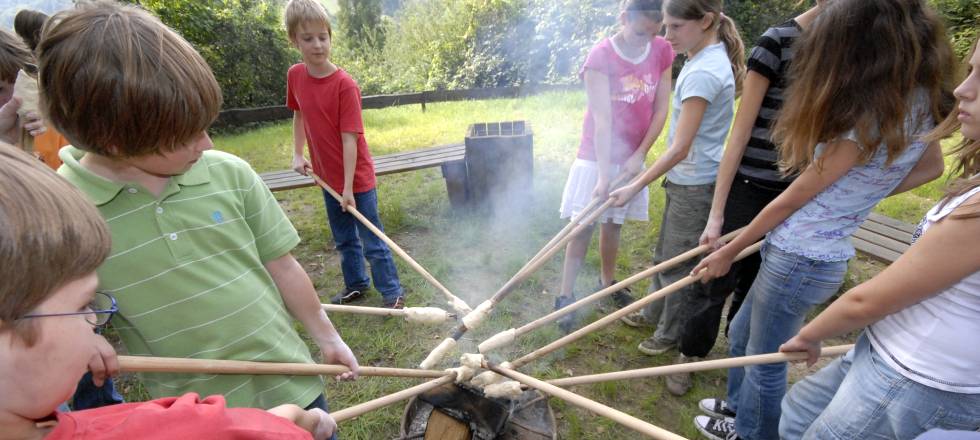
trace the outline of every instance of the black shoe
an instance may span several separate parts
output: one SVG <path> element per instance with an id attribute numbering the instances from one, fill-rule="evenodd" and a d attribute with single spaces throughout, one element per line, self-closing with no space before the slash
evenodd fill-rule
<path id="1" fill-rule="evenodd" d="M 699 401 L 699 407 L 703 413 L 713 418 L 720 419 L 736 418 L 736 413 L 729 407 L 726 400 L 717 398 L 706 398 Z"/>
<path id="2" fill-rule="evenodd" d="M 694 417 L 694 423 L 699 432 L 706 438 L 710 440 L 739 440 L 739 436 L 735 430 L 735 424 L 734 419 L 717 419 L 702 415 Z"/>
<path id="3" fill-rule="evenodd" d="M 573 311 L 564 315 L 557 320 L 559 328 L 566 334 L 570 333 L 573 329 L 576 323 L 576 311 Z M 555 298 L 554 310 L 559 310 L 577 301 L 573 295 L 566 296 L 562 295 Z"/>
<path id="4" fill-rule="evenodd" d="M 384 303 L 384 308 L 393 309 L 404 309 L 405 305 L 404 296 L 399 296 L 390 302 L 386 300 Z"/>
<path id="5" fill-rule="evenodd" d="M 636 300 L 631 296 L 631 291 L 627 286 L 612 293 L 610 296 L 613 302 L 617 308 L 623 308 L 631 304 Z M 599 291 L 609 286 L 603 286 L 600 280 L 600 286 Z M 617 283 L 616 279 L 611 281 L 610 286 L 615 284 Z"/>
<path id="6" fill-rule="evenodd" d="M 344 290 L 339 293 L 331 298 L 331 304 L 345 304 L 357 301 L 363 298 L 366 292 L 367 288 L 359 289 L 351 289 L 345 287 Z"/>

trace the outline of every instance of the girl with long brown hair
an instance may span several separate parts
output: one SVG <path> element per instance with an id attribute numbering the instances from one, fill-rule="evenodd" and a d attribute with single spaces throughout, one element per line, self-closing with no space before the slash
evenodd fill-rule
<path id="1" fill-rule="evenodd" d="M 702 271 L 705 281 L 726 274 L 736 254 L 764 236 L 762 267 L 730 329 L 730 355 L 739 356 L 773 352 L 799 330 L 808 311 L 834 295 L 843 283 L 848 261 L 855 253 L 849 238 L 883 197 L 916 187 L 941 175 L 942 166 L 917 166 L 923 154 L 940 148 L 938 142 L 928 142 L 923 138 L 952 108 L 953 54 L 941 21 L 925 0 L 839 0 L 828 5 L 798 43 L 784 105 L 774 131 L 783 172 L 798 175 L 791 185 L 759 213 L 738 238 L 705 258 L 691 273 Z M 723 438 L 735 432 L 738 439 L 777 439 L 780 403 L 786 391 L 786 364 L 729 369 L 727 404 L 736 414 L 734 423 L 698 418 L 697 425 L 710 438 Z"/>
<path id="2" fill-rule="evenodd" d="M 815 374 L 796 384 L 783 400 L 780 438 L 879 438 L 911 438 L 933 428 L 975 431 L 980 427 L 980 353 L 970 335 L 980 334 L 980 247 L 976 246 L 980 230 L 980 53 L 974 48 L 970 61 L 972 71 L 955 92 L 960 101 L 958 112 L 954 112 L 930 137 L 936 140 L 951 135 L 962 125 L 963 141 L 951 152 L 957 156 L 958 179 L 944 198 L 925 215 L 914 236 L 914 244 L 896 261 L 877 276 L 845 293 L 779 349 L 785 352 L 806 351 L 810 356 L 807 363 L 814 364 L 822 340 L 866 328 L 854 349 Z"/>

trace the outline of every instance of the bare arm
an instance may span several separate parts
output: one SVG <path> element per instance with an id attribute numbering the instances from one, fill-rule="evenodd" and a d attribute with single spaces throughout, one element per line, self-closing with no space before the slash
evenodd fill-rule
<path id="1" fill-rule="evenodd" d="M 584 76 L 589 111 L 592 116 L 594 125 L 593 139 L 598 168 L 598 179 L 593 196 L 605 196 L 608 191 L 608 186 L 610 182 L 610 166 L 612 130 L 611 101 L 609 90 L 609 79 L 607 75 L 591 70 L 586 70 Z"/>
<path id="2" fill-rule="evenodd" d="M 750 139 L 754 125 L 770 82 L 767 77 L 750 70 L 744 82 L 740 104 L 735 117 L 732 131 L 720 164 L 707 225 L 700 239 L 700 244 L 709 244 L 714 246 L 720 236 L 724 221 L 724 214 L 728 196 L 740 162 Z"/>
<path id="3" fill-rule="evenodd" d="M 664 127 L 669 110 L 669 104 L 671 89 L 671 68 L 667 68 L 661 74 L 661 79 L 655 92 L 654 113 L 650 125 L 647 130 L 643 139 L 637 149 L 626 162 L 624 171 L 630 175 L 635 175 L 640 171 L 648 153 L 653 144 L 660 135 Z"/>
<path id="4" fill-rule="evenodd" d="M 303 175 L 307 175 L 307 169 L 311 166 L 304 156 L 304 152 L 306 143 L 306 136 L 304 119 L 301 111 L 294 111 L 293 126 L 293 156 L 292 167 L 294 171 Z"/>
<path id="5" fill-rule="evenodd" d="M 888 195 L 891 196 L 905 192 L 918 187 L 939 178 L 943 173 L 945 169 L 941 146 L 938 140 L 929 144 L 920 159 L 898 186 Z"/>
<path id="6" fill-rule="evenodd" d="M 341 135 L 343 146 L 344 187 L 342 194 L 343 200 L 342 207 L 345 212 L 348 206 L 356 208 L 356 205 L 353 194 L 353 183 L 357 159 L 357 145 L 358 133 L 343 132 Z"/>
<path id="7" fill-rule="evenodd" d="M 612 193 L 611 197 L 615 198 L 615 206 L 625 206 L 642 188 L 663 175 L 676 165 L 687 157 L 703 118 L 708 102 L 701 98 L 694 97 L 683 101 L 679 118 L 672 142 L 666 151 L 642 174 L 632 183 Z"/>
<path id="8" fill-rule="evenodd" d="M 952 215 L 933 225 L 901 257 L 872 279 L 849 290 L 812 321 L 800 330 L 799 334 L 780 347 L 781 351 L 810 351 L 810 363 L 815 362 L 821 341 L 865 327 L 885 317 L 933 296 L 970 275 L 980 270 L 980 246 L 976 246 L 976 237 L 980 235 L 980 218 L 956 219 L 951 216 L 968 212 L 977 213 L 978 207 L 974 206 L 960 206 Z M 980 203 L 980 194 L 963 204 Z"/>
<path id="9" fill-rule="evenodd" d="M 859 147 L 854 141 L 841 140 L 827 145 L 822 162 L 822 167 L 812 164 L 781 194 L 764 208 L 737 238 L 705 258 L 690 272 L 694 274 L 706 268 L 705 281 L 725 275 L 729 270 L 734 257 L 742 250 L 760 239 L 821 192 L 844 175 L 859 162 Z"/>
<path id="10" fill-rule="evenodd" d="M 324 363 L 337 363 L 345 365 L 352 371 L 336 377 L 340 379 L 352 379 L 357 377 L 358 361 L 342 339 L 323 310 L 317 294 L 306 272 L 289 252 L 283 256 L 265 263 L 265 267 L 273 279 L 290 314 L 302 323 L 307 332 L 320 348 Z"/>

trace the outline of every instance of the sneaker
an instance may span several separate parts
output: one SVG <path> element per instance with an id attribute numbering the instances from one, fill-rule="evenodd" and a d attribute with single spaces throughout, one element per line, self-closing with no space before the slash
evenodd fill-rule
<path id="1" fill-rule="evenodd" d="M 651 327 L 655 326 L 655 323 L 648 319 L 643 313 L 642 309 L 641 309 L 620 318 L 620 321 L 629 326 L 637 328 L 646 327 Z"/>
<path id="2" fill-rule="evenodd" d="M 363 299 L 367 289 L 352 289 L 345 287 L 344 290 L 337 294 L 331 298 L 331 304 L 345 304 L 357 301 L 358 300 Z"/>
<path id="3" fill-rule="evenodd" d="M 404 296 L 399 296 L 392 301 L 385 301 L 383 307 L 390 309 L 404 309 L 405 305 Z"/>
<path id="4" fill-rule="evenodd" d="M 573 310 L 573 312 L 566 314 L 558 319 L 557 322 L 560 329 L 566 334 L 570 333 L 573 329 L 576 323 L 576 316 L 577 312 Z M 576 301 L 574 295 L 564 296 L 566 295 L 561 295 L 555 298 L 554 310 L 558 310 L 563 308 Z"/>
<path id="5" fill-rule="evenodd" d="M 631 291 L 627 286 L 612 293 L 610 296 L 616 307 L 621 309 L 631 304 L 636 300 L 631 296 Z M 608 287 L 608 286 L 602 284 L 600 279 L 598 291 Z M 616 284 L 617 280 L 612 280 L 611 285 Z"/>
<path id="6" fill-rule="evenodd" d="M 702 412 L 713 418 L 719 419 L 734 418 L 736 414 L 729 406 L 725 399 L 707 398 L 699 401 L 699 407 Z"/>
<path id="7" fill-rule="evenodd" d="M 666 389 L 674 396 L 683 396 L 689 391 L 692 385 L 691 373 L 682 373 L 670 374 L 665 376 Z M 685 356 L 684 354 L 680 353 L 676 362 L 678 364 L 687 363 L 702 360 L 702 358 Z"/>
<path id="8" fill-rule="evenodd" d="M 657 355 L 662 354 L 676 347 L 676 343 L 666 343 L 659 341 L 653 336 L 651 336 L 640 344 L 639 343 L 638 350 L 643 353 L 650 355 Z"/>
<path id="9" fill-rule="evenodd" d="M 713 440 L 738 440 L 739 438 L 735 429 L 735 424 L 734 419 L 717 419 L 702 415 L 694 417 L 694 423 L 699 432 L 706 438 Z"/>

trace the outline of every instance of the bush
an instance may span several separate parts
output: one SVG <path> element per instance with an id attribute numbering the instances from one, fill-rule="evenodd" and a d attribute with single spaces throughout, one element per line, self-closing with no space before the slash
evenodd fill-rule
<path id="1" fill-rule="evenodd" d="M 956 52 L 961 58 L 965 58 L 973 44 L 977 40 L 980 29 L 980 3 L 976 0 L 930 0 L 943 17 L 945 21 Z"/>
<path id="2" fill-rule="evenodd" d="M 768 28 L 786 21 L 805 11 L 809 6 L 806 1 L 802 4 L 797 0 L 725 0 L 725 6 L 724 13 L 735 21 L 738 30 L 747 50 L 751 49 L 757 40 Z"/>

